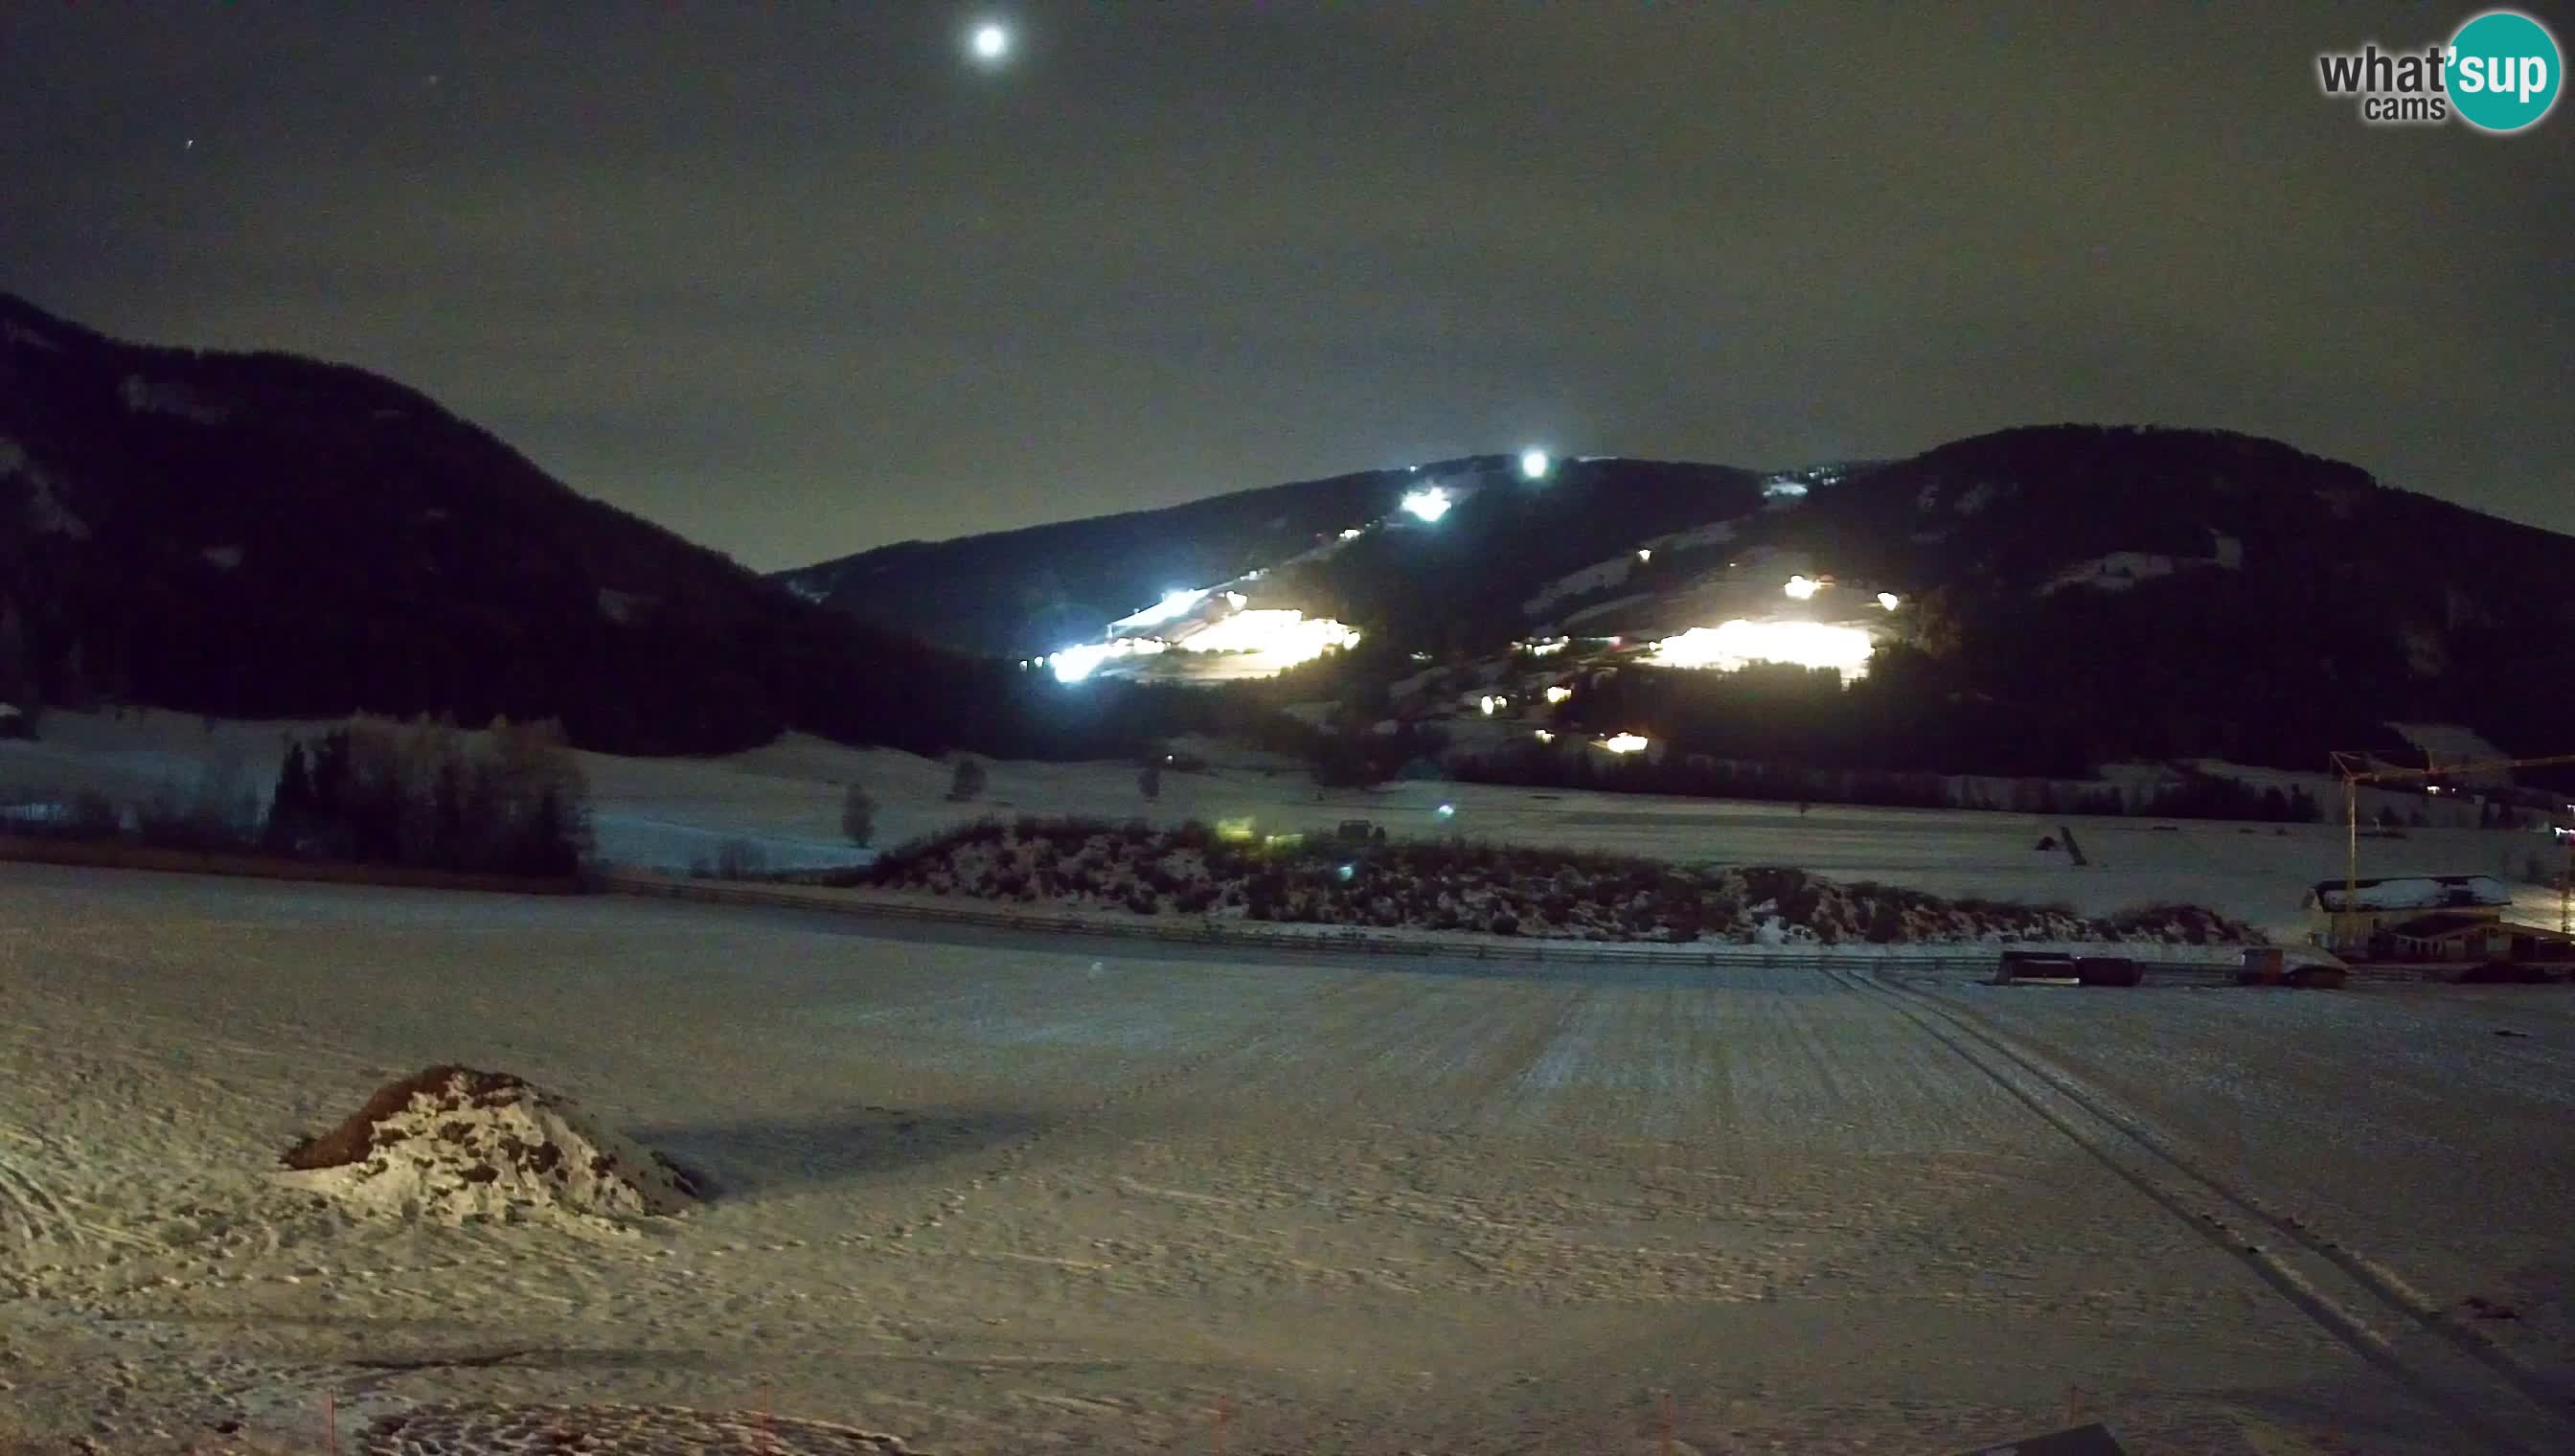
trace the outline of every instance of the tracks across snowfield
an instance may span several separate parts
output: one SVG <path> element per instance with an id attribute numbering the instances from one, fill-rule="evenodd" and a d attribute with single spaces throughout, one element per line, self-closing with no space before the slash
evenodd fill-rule
<path id="1" fill-rule="evenodd" d="M 2575 1390 L 2458 1319 L 2395 1271 L 2243 1181 L 2226 1179 L 2140 1117 L 2084 1082 L 2026 1039 L 2013 1035 L 1950 996 L 1897 978 L 1834 969 L 1823 973 L 1892 1005 L 2122 1180 L 2233 1256 L 2341 1343 L 2415 1392 L 2488 1450 L 2545 1454 L 2575 1447 Z"/>

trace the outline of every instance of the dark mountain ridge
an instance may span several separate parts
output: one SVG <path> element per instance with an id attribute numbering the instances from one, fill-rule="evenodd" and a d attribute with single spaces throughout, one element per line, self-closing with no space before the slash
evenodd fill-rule
<path id="1" fill-rule="evenodd" d="M 631 751 L 721 750 L 764 740 L 791 725 L 852 738 L 936 748 L 1018 689 L 993 670 L 813 608 L 719 554 L 569 489 L 503 443 L 414 390 L 358 369 L 273 353 L 235 354 L 127 345 L 0 294 L 0 694 L 70 704 L 122 700 L 231 717 L 322 717 L 360 711 L 561 719 L 581 744 Z M 894 712 L 883 689 L 890 681 L 937 684 Z"/>

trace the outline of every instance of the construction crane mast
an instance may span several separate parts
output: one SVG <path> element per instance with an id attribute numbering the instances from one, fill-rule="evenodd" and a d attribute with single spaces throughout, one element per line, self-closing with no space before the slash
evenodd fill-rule
<path id="1" fill-rule="evenodd" d="M 2330 754 L 2335 771 L 2343 779 L 2346 814 L 2347 843 L 2344 911 L 2349 914 L 2357 905 L 2358 816 L 2357 795 L 2361 783 L 2428 779 L 2448 775 L 2507 769 L 2575 764 L 2575 753 L 2510 759 L 2465 760 L 2449 763 L 2434 761 L 2423 767 L 2381 766 L 2375 756 L 2362 752 L 2337 750 Z M 2560 876 L 2560 933 L 2575 933 L 2575 835 L 2561 835 L 2566 845 L 2566 865 Z"/>

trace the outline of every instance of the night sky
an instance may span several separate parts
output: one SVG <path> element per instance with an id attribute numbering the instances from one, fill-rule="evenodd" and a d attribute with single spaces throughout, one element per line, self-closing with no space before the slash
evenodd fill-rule
<path id="1" fill-rule="evenodd" d="M 424 389 L 587 491 L 770 570 L 879 545 L 1166 504 L 1249 486 L 1520 445 L 1759 466 L 1899 454 L 2009 424 L 2082 420 L 2207 425 L 2268 434 L 2478 508 L 2575 533 L 2575 99 L 2529 133 L 2373 128 L 2316 89 L 2315 52 L 2442 40 L 2478 6 L 1757 7 L 1710 4 L 14 4 L 0 14 L 0 287 L 113 334 L 161 342 L 284 349 L 365 365 Z M 965 39 L 988 16 L 1017 30 L 1006 64 L 978 68 Z M 2574 43 L 2575 13 L 2527 6 Z"/>

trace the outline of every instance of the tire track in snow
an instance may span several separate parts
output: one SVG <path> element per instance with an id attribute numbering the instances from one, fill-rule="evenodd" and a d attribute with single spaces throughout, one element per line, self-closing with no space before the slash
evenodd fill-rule
<path id="1" fill-rule="evenodd" d="M 2147 1120 L 2123 1109 L 2061 1064 L 2031 1038 L 2008 1031 L 1971 1008 L 1936 997 L 1936 1005 L 1954 1022 L 1964 1024 L 2014 1061 L 2043 1078 L 2157 1156 L 2263 1225 L 2291 1240 L 2411 1316 L 2414 1321 L 2489 1367 L 2535 1402 L 2575 1424 L 2575 1390 L 2527 1365 L 2480 1329 L 2458 1322 L 2447 1310 L 2388 1267 L 2345 1242 L 2328 1237 L 2312 1223 L 2249 1189 L 2229 1182 L 2176 1146 Z"/>
<path id="2" fill-rule="evenodd" d="M 0 1123 L 0 1229 L 12 1232 L 13 1241 L 31 1247 L 54 1240 L 81 1247 L 89 1242 L 83 1226 L 52 1193 L 9 1152 L 10 1147 L 32 1147 L 48 1153 L 53 1151 L 44 1141 L 15 1127 Z"/>
<path id="3" fill-rule="evenodd" d="M 2575 1425 L 2575 1399 L 2481 1334 L 2460 1326 L 2381 1266 L 2205 1169 L 2131 1114 L 2120 1111 L 2069 1074 L 1964 1010 L 1924 991 L 1861 974 L 1826 970 L 1828 976 L 1886 999 L 1930 1036 L 1981 1072 L 2124 1182 L 2248 1267 L 2333 1338 L 2399 1381 L 2490 1450 L 2533 1453 L 2563 1449 Z M 2428 1330 L 2457 1359 L 2429 1360 L 2403 1352 L 2368 1318 L 2372 1306 L 2406 1326 Z M 2497 1383 L 2526 1400 L 2523 1411 L 2547 1424 L 2550 1434 L 2532 1439 L 2487 1413 L 2513 1405 L 2493 1398 Z M 2255 1222 L 2290 1240 L 2296 1257 L 2255 1242 L 2239 1224 Z"/>

